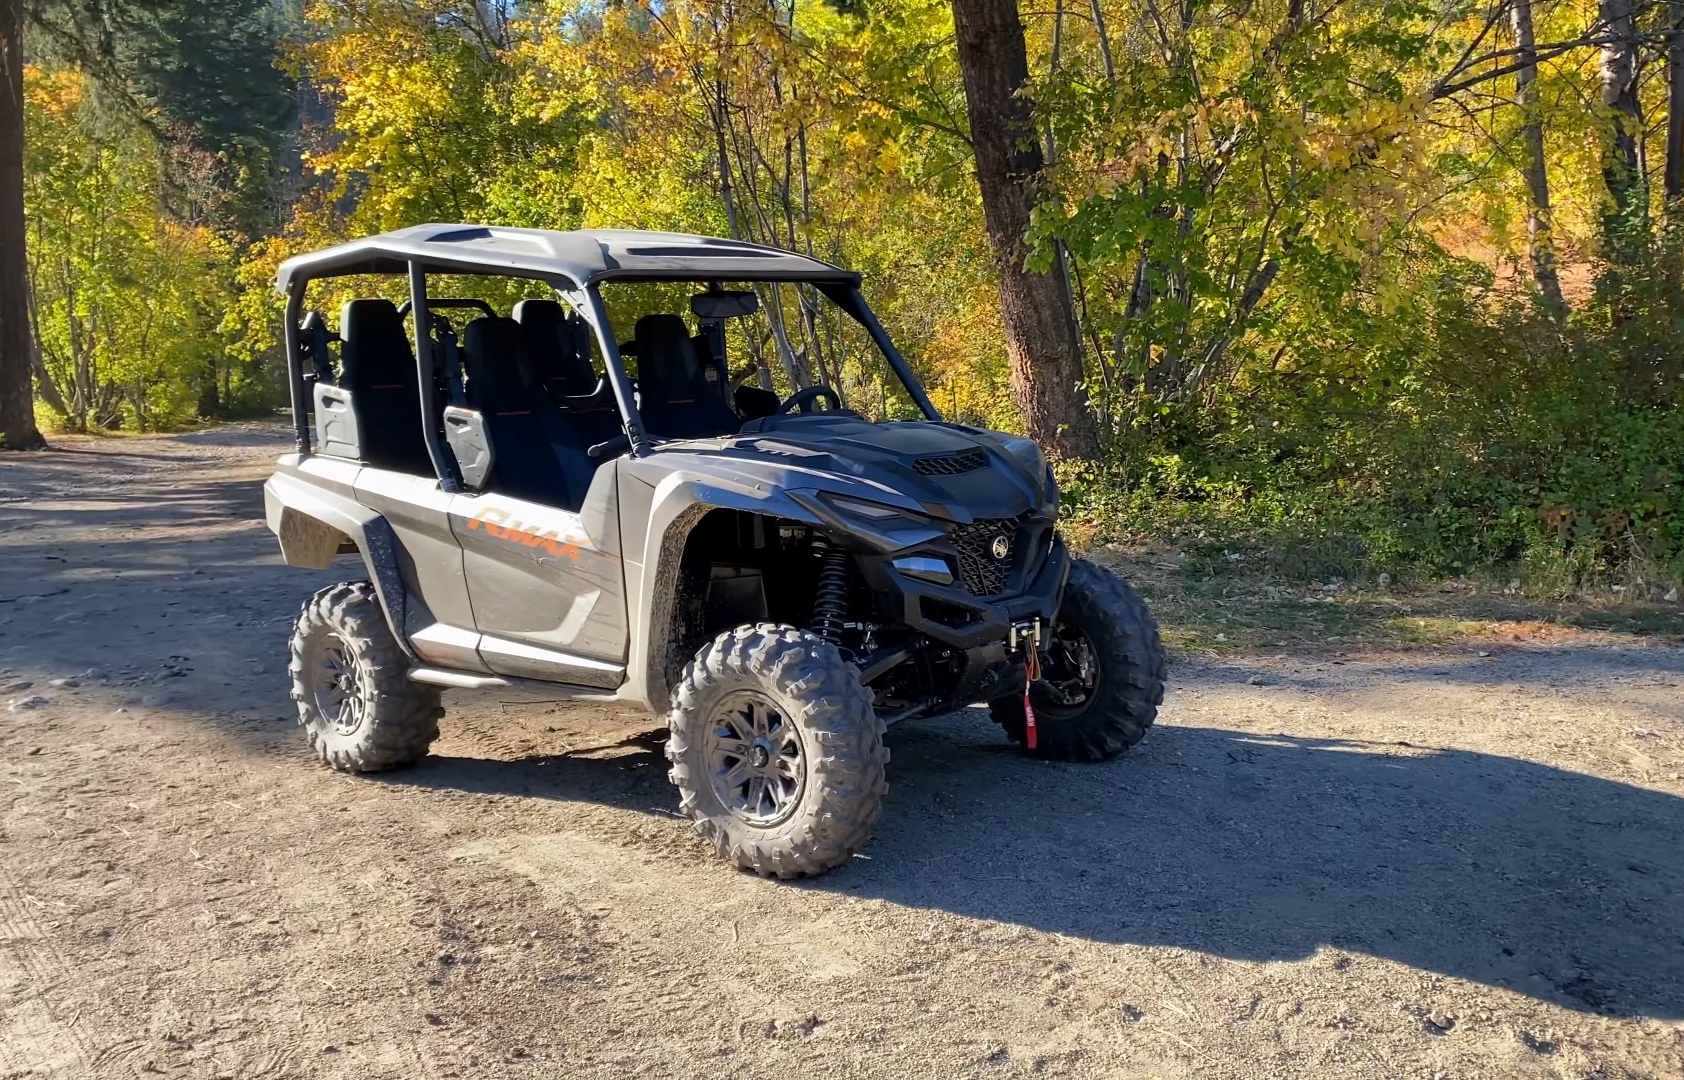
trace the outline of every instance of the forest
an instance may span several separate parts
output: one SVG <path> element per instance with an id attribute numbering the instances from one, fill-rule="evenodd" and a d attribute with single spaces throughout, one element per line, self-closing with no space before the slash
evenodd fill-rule
<path id="1" fill-rule="evenodd" d="M 434 220 L 548 228 L 629 227 L 731 236 L 800 250 L 863 273 L 868 298 L 949 419 L 1033 435 L 1057 457 L 1065 501 L 1108 536 L 1183 535 L 1237 555 L 1247 542 L 1296 553 L 1304 577 L 1493 574 L 1558 594 L 1595 587 L 1675 588 L 1684 573 L 1684 410 L 1684 0 L 0 0 L 0 55 L 7 87 L 0 150 L 0 431 L 14 449 L 61 432 L 134 432 L 274 413 L 286 400 L 275 268 L 284 257 L 354 237 Z M 774 294 L 748 347 L 759 377 L 787 388 L 840 361 L 805 297 Z"/>

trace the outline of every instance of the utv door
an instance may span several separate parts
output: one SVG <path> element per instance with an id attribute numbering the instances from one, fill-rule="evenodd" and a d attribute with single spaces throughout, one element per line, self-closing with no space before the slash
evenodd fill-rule
<path id="1" fill-rule="evenodd" d="M 463 566 L 480 640 L 479 651 L 485 666 L 494 673 L 607 689 L 618 687 L 623 678 L 627 628 L 612 466 L 599 469 L 580 513 L 493 492 L 455 495 L 450 508 L 452 528 L 463 553 Z"/>
<path id="2" fill-rule="evenodd" d="M 452 527 L 449 510 L 452 496 L 440 490 L 435 477 L 366 466 L 358 472 L 355 487 L 358 502 L 385 517 L 397 540 L 399 569 L 410 601 L 405 607 L 405 629 L 416 652 L 424 661 L 441 666 L 469 670 L 481 669 L 469 595 L 463 573 L 463 557 Z"/>

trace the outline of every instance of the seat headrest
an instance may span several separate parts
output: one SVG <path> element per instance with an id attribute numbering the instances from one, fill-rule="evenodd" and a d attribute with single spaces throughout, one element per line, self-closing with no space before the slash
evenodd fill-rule
<path id="1" fill-rule="evenodd" d="M 413 352 L 401 317 L 392 301 L 380 298 L 362 298 L 346 302 L 341 311 L 340 334 L 342 339 L 341 360 L 345 378 L 364 385 L 374 382 L 414 384 L 417 378 Z"/>
<path id="2" fill-rule="evenodd" d="M 514 319 L 524 326 L 551 328 L 561 325 L 566 321 L 567 313 L 562 304 L 555 300 L 535 298 L 529 298 L 517 302 L 512 310 Z"/>
<path id="3" fill-rule="evenodd" d="M 529 408 L 531 403 L 532 378 L 520 324 L 508 317 L 479 317 L 468 323 L 463 334 L 463 357 L 468 380 L 468 396 L 471 403 L 482 411 L 492 413 Z"/>
<path id="4" fill-rule="evenodd" d="M 382 298 L 361 298 L 348 301 L 343 305 L 341 313 L 341 337 L 353 334 L 378 335 L 404 334 L 403 320 L 392 301 Z"/>
<path id="5" fill-rule="evenodd" d="M 700 372 L 694 344 L 682 317 L 661 313 L 641 317 L 635 325 L 634 336 L 639 364 L 640 385 L 658 388 L 666 393 L 687 396 Z"/>

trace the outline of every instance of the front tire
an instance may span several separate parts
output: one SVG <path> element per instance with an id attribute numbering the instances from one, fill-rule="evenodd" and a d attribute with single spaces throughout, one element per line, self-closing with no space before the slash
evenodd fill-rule
<path id="1" fill-rule="evenodd" d="M 392 634 L 371 583 L 364 581 L 337 584 L 319 591 L 301 608 L 291 642 L 292 697 L 312 748 L 323 762 L 342 772 L 375 772 L 410 764 L 424 757 L 439 733 L 438 721 L 443 712 L 439 689 L 408 680 L 409 661 Z"/>
<path id="2" fill-rule="evenodd" d="M 681 795 L 681 809 L 721 857 L 763 876 L 786 879 L 820 874 L 846 861 L 867 842 L 880 813 L 889 754 L 882 741 L 884 726 L 874 713 L 872 696 L 835 647 L 815 634 L 786 625 L 759 623 L 724 632 L 698 652 L 677 683 L 669 716 L 669 778 Z"/>
<path id="3" fill-rule="evenodd" d="M 1084 559 L 1074 559 L 1059 611 L 1043 643 L 1043 683 L 1030 693 L 1037 720 L 1036 756 L 1057 761 L 1097 762 L 1121 755 L 1141 739 L 1152 724 L 1163 699 L 1166 659 L 1156 622 L 1139 596 L 1124 582 L 1106 569 Z M 1021 695 L 990 702 L 991 716 L 1014 742 L 1027 746 L 1027 723 Z"/>

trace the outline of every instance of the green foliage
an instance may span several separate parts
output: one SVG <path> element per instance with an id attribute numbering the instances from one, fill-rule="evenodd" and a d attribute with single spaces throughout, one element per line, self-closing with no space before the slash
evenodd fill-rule
<path id="1" fill-rule="evenodd" d="M 176 215 L 193 220 L 212 220 L 230 230 L 248 234 L 272 227 L 280 209 L 283 155 L 294 118 L 294 85 L 276 65 L 285 6 L 266 0 L 24 0 L 30 23 L 30 50 L 59 67 L 75 68 L 90 78 L 86 97 L 108 126 L 140 125 L 164 147 L 161 196 Z"/>
<path id="2" fill-rule="evenodd" d="M 1261 544 L 1271 550 L 1289 580 L 1518 571 L 1529 581 L 1557 592 L 1621 579 L 1684 579 L 1684 524 L 1677 497 L 1684 463 L 1684 415 L 1679 409 L 1677 316 L 1658 294 L 1610 331 L 1608 309 L 1592 305 L 1566 322 L 1526 301 L 1494 294 L 1479 268 L 1439 256 L 1406 324 L 1389 321 L 1365 304 L 1352 304 L 1317 347 L 1252 375 L 1199 410 L 1171 410 L 1132 431 L 1114 466 L 1068 477 L 1066 496 L 1076 511 L 1111 529 L 1203 530 L 1218 545 Z M 1678 265 L 1676 252 L 1657 252 L 1651 273 Z"/>
<path id="3" fill-rule="evenodd" d="M 61 425 L 72 429 L 175 426 L 196 416 L 208 400 L 233 405 L 266 397 L 260 376 L 225 362 L 217 332 L 233 293 L 230 246 L 213 232 L 159 212 L 164 174 L 156 144 L 138 130 L 105 127 L 89 114 L 85 80 L 71 71 L 52 76 L 31 68 L 26 79 L 27 115 L 26 193 L 36 335 L 46 377 L 41 386 Z"/>
<path id="4" fill-rule="evenodd" d="M 1684 380 L 1684 212 L 1646 202 L 1658 175 L 1631 187 L 1642 196 L 1613 224 L 1602 159 L 1612 129 L 1597 86 L 1595 3 L 1536 6 L 1538 118 L 1546 131 L 1553 210 L 1544 233 L 1560 267 L 1565 309 L 1534 303 L 1526 267 L 1531 192 L 1517 163 L 1525 113 L 1515 102 L 1506 6 L 1385 0 L 1359 5 L 1270 0 L 1233 7 L 1104 1 L 1022 8 L 1033 75 L 1029 91 L 1049 170 L 1036 183 L 1031 262 L 1066 272 L 1087 351 L 1088 392 L 1109 439 L 1105 460 L 1064 466 L 1069 507 L 1102 534 L 1176 533 L 1214 562 L 1238 553 L 1286 580 L 1500 572 L 1562 591 L 1618 577 L 1677 580 L 1684 568 L 1680 388 Z M 204 407 L 279 403 L 277 264 L 289 254 L 430 219 L 545 227 L 631 227 L 722 234 L 799 249 L 862 272 L 870 301 L 949 418 L 1003 430 L 1021 428 L 972 166 L 966 106 L 948 0 L 585 2 L 581 0 L 305 0 L 288 4 L 33 0 L 45 57 L 89 72 L 89 86 L 36 76 L 64 101 L 31 103 L 30 196 L 41 341 L 70 424 L 181 422 Z M 762 314 L 731 327 L 733 373 L 785 390 L 808 376 L 835 382 L 866 412 L 911 415 L 853 325 L 795 287 L 761 287 Z M 317 287 L 310 304 L 331 315 L 351 295 L 403 295 L 403 282 L 340 280 Z M 279 225 L 262 217 L 289 136 L 304 153 Z M 683 310 L 682 289 L 609 301 L 621 327 L 648 310 Z M 1638 92 L 1645 116 L 1665 115 L 1664 64 L 1643 64 Z M 451 283 L 506 310 L 526 286 Z M 115 71 L 133 83 L 124 110 L 95 107 Z M 293 80 L 303 87 L 300 126 L 282 136 Z M 1659 122 L 1640 160 L 1660 171 Z M 92 316 L 145 311 L 153 321 Z"/>

